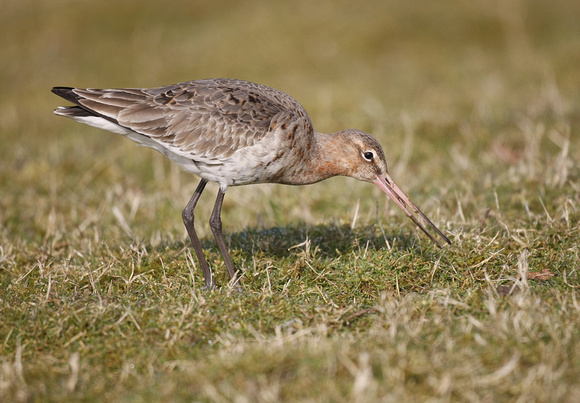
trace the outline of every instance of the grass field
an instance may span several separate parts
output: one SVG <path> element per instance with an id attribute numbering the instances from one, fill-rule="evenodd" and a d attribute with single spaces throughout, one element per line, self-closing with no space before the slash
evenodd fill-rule
<path id="1" fill-rule="evenodd" d="M 580 2 L 573 0 L 406 2 L 367 1 L 217 2 L 69 1 L 0 1 L 0 71 L 2 86 L 0 130 L 0 402 L 59 401 L 225 401 L 248 402 L 305 401 L 457 401 L 580 402 L 580 260 L 579 256 L 580 150 Z M 64 103 L 50 92 L 51 86 L 104 87 L 143 87 L 211 77 L 234 77 L 269 85 L 291 94 L 307 108 L 318 132 L 331 132 L 352 126 L 370 132 L 383 144 L 392 176 L 454 244 L 439 250 L 373 185 L 339 177 L 306 187 L 260 185 L 229 189 L 223 208 L 224 230 L 234 263 L 243 271 L 243 293 L 229 291 L 225 267 L 207 225 L 217 187 L 210 184 L 197 209 L 197 226 L 220 289 L 207 292 L 180 216 L 198 181 L 150 149 L 140 148 L 122 137 L 54 116 L 51 110 Z"/>

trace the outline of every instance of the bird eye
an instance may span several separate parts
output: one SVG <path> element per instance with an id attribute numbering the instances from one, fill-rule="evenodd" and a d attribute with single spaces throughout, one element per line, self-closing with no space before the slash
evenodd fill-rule
<path id="1" fill-rule="evenodd" d="M 371 161 L 374 157 L 374 156 L 373 152 L 368 151 L 363 153 L 363 157 L 368 161 Z"/>

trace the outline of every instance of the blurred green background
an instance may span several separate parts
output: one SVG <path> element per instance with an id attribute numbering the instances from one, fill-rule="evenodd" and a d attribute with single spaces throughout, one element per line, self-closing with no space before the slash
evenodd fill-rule
<path id="1" fill-rule="evenodd" d="M 359 2 L 331 1 L 262 2 L 258 1 L 183 1 L 161 2 L 125 1 L 2 1 L 0 17 L 0 72 L 2 83 L 0 131 L 0 205 L 6 212 L 13 203 L 31 203 L 37 192 L 57 192 L 82 192 L 92 178 L 84 179 L 81 170 L 112 174 L 106 186 L 133 176 L 135 187 L 147 189 L 147 178 L 167 183 L 166 170 L 175 170 L 151 152 L 136 148 L 126 140 L 55 117 L 51 110 L 64 103 L 50 92 L 51 86 L 104 87 L 146 87 L 211 77 L 232 77 L 261 83 L 283 90 L 296 98 L 308 109 L 317 131 L 335 131 L 352 126 L 371 132 L 383 143 L 392 172 L 403 188 L 423 190 L 461 188 L 461 179 L 492 175 L 520 162 L 528 141 L 518 126 L 525 117 L 578 121 L 580 46 L 580 2 L 568 0 L 544 1 L 457 1 L 435 2 L 372 1 Z M 367 218 L 374 214 L 374 199 L 364 203 L 371 191 L 366 185 L 335 178 L 326 184 L 308 188 L 314 198 L 288 217 L 317 222 L 327 216 L 328 201 L 340 203 L 330 214 L 339 214 L 356 201 L 350 195 L 360 193 Z M 276 202 L 246 203 L 254 215 L 232 229 L 236 230 L 264 219 L 266 225 L 284 224 L 300 190 L 277 189 L 264 191 L 270 199 L 289 199 L 277 208 Z M 172 172 L 173 192 L 188 183 L 175 202 L 175 210 L 184 204 L 197 179 Z M 248 193 L 238 189 L 233 197 L 242 204 Z M 274 212 L 268 217 L 253 217 L 272 207 Z M 11 214 L 46 215 L 46 210 Z"/>

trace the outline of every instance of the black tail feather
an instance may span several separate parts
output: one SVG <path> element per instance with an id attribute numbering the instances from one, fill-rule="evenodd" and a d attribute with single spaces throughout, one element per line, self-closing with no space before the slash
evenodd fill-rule
<path id="1" fill-rule="evenodd" d="M 53 87 L 52 90 L 53 93 L 67 100 L 68 101 L 73 103 L 79 105 L 79 96 L 73 92 L 74 88 L 68 87 Z"/>

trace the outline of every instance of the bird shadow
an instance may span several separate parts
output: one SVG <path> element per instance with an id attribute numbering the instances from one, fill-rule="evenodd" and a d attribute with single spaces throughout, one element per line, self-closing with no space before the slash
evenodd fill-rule
<path id="1" fill-rule="evenodd" d="M 295 254 L 304 254 L 332 259 L 342 255 L 353 253 L 359 253 L 365 250 L 376 250 L 393 247 L 399 250 L 413 250 L 417 251 L 421 249 L 416 237 L 411 233 L 383 234 L 378 225 L 374 224 L 352 228 L 348 225 L 342 225 L 333 223 L 313 225 L 298 223 L 298 224 L 281 227 L 261 228 L 250 228 L 227 236 L 228 245 L 231 251 L 243 259 L 250 259 L 257 254 L 265 257 L 280 258 Z M 205 249 L 218 250 L 212 238 L 206 238 L 202 242 Z"/>
<path id="2" fill-rule="evenodd" d="M 253 262 L 267 262 L 267 265 L 295 267 L 300 267 L 305 260 L 332 261 L 343 256 L 367 256 L 381 250 L 388 250 L 385 254 L 397 256 L 409 254 L 414 255 L 421 255 L 429 259 L 436 253 L 434 248 L 429 247 L 425 248 L 425 244 L 413 231 L 401 229 L 384 233 L 379 224 L 360 225 L 354 228 L 350 226 L 331 223 L 312 225 L 304 223 L 297 223 L 289 226 L 267 228 L 251 227 L 239 232 L 225 234 L 227 247 L 236 267 L 245 270 L 251 267 Z M 223 259 L 212 236 L 208 235 L 201 239 L 204 256 L 214 271 L 216 264 L 223 265 Z M 190 250 L 193 258 L 197 261 L 189 240 L 185 239 L 159 245 L 155 248 L 160 254 L 173 249 L 175 261 L 181 261 L 184 250 Z M 227 284 L 226 271 L 215 271 L 217 284 Z"/>

